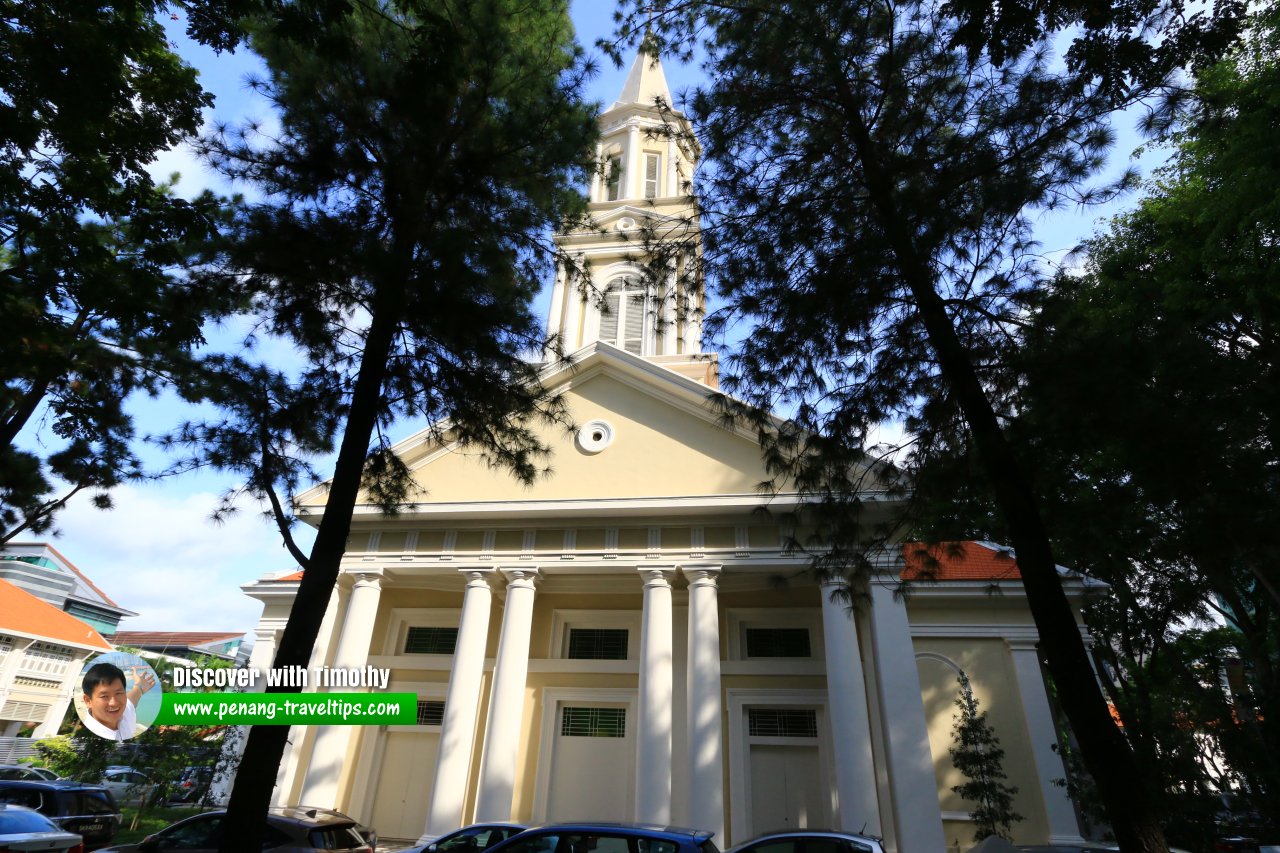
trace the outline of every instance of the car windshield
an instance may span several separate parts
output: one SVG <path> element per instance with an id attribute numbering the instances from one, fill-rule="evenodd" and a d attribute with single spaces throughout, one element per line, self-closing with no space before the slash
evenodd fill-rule
<path id="1" fill-rule="evenodd" d="M 59 831 L 58 827 L 42 814 L 30 811 L 11 809 L 0 809 L 0 835 L 40 832 L 52 832 Z"/>
<path id="2" fill-rule="evenodd" d="M 699 850 L 703 853 L 720 853 L 719 849 L 711 839 L 708 839 L 700 844 L 699 845 Z"/>

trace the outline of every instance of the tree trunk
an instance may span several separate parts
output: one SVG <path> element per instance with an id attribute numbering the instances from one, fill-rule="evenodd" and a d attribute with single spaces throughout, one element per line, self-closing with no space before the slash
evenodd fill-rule
<path id="1" fill-rule="evenodd" d="M 867 186 L 869 200 L 874 205 L 905 283 L 911 292 L 944 380 L 960 406 L 1011 537 L 1026 596 L 1062 707 L 1079 742 L 1084 763 L 1096 782 L 1108 818 L 1124 853 L 1168 853 L 1168 847 L 1142 775 L 1128 743 L 1115 724 L 1090 664 L 1083 639 L 1058 575 L 1049 536 L 1037 498 L 1001 428 L 989 398 L 935 288 L 935 276 L 909 229 L 910 218 L 897 209 L 891 173 L 883 167 L 883 159 L 867 127 L 854 117 L 850 128 Z"/>
<path id="2" fill-rule="evenodd" d="M 325 509 L 315 541 L 275 657 L 274 667 L 300 666 L 306 668 L 339 573 L 375 423 L 395 327 L 394 312 L 383 306 L 372 318 Z M 237 853 L 261 849 L 265 820 L 289 730 L 288 726 L 253 726 L 236 774 L 225 821 L 219 853 Z M 291 692 L 289 687 L 269 687 L 266 692 Z"/>

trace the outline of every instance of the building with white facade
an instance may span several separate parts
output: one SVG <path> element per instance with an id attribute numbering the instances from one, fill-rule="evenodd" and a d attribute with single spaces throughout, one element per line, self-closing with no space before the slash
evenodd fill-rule
<path id="1" fill-rule="evenodd" d="M 111 647 L 93 627 L 7 581 L 0 579 L 0 737 L 14 737 L 25 728 L 34 725 L 33 738 L 56 735 L 73 698 L 84 663 L 98 654 L 111 651 Z"/>
<path id="2" fill-rule="evenodd" d="M 1007 751 L 1006 771 L 1018 787 L 1016 841 L 1041 842 L 1079 838 L 1073 806 L 1053 780 L 1065 775 L 1055 752 L 1056 728 L 1035 648 L 1037 636 L 1012 562 L 974 544 L 972 572 L 945 560 L 937 583 L 920 585 L 907 602 L 892 593 L 906 565 L 899 554 L 886 555 L 869 603 L 853 615 L 833 596 L 841 582 L 816 583 L 785 544 L 795 532 L 778 520 L 802 501 L 794 493 L 762 497 L 756 486 L 768 478 L 755 434 L 724 427 L 708 403 L 715 381 L 714 361 L 701 352 L 701 291 L 672 268 L 667 300 L 649 302 L 638 280 L 637 233 L 695 237 L 686 182 L 698 155 L 696 144 L 653 132 L 663 121 L 654 99 L 670 100 L 660 64 L 638 57 L 618 102 L 602 115 L 601 160 L 610 165 L 590 190 L 597 229 L 562 236 L 563 246 L 590 261 L 594 287 L 585 291 L 561 276 L 554 288 L 550 324 L 573 356 L 547 365 L 542 379 L 580 427 L 572 436 L 548 427 L 541 438 L 554 452 L 551 475 L 524 488 L 457 447 L 416 435 L 395 448 L 423 487 L 410 507 L 392 518 L 358 506 L 339 584 L 329 603 L 311 665 L 387 667 L 392 689 L 419 696 L 417 726 L 294 728 L 278 780 L 276 801 L 341 808 L 390 838 L 434 837 L 475 820 L 633 820 L 712 828 L 721 847 L 785 826 L 835 826 L 881 834 L 891 851 L 930 853 L 972 843 L 967 806 L 949 790 L 959 781 L 947 753 L 959 671 L 968 674 Z M 297 587 L 297 575 L 262 579 L 244 589 L 265 604 L 250 665 L 268 667 Z M 865 497 L 871 516 L 894 507 L 871 477 Z M 326 493 L 321 487 L 302 496 L 304 517 L 322 512 Z M 1067 579 L 1068 594 L 1079 603 L 1083 582 Z"/>

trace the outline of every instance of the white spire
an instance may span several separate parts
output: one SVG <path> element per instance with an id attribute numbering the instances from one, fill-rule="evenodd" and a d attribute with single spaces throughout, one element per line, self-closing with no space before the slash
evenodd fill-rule
<path id="1" fill-rule="evenodd" d="M 610 109 L 636 104 L 652 108 L 660 97 L 666 105 L 672 106 L 672 99 L 660 60 L 657 55 L 649 55 L 642 48 L 637 54 L 618 99 Z"/>

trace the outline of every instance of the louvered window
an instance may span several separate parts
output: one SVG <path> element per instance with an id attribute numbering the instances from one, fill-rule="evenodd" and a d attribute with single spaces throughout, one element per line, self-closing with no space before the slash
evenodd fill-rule
<path id="1" fill-rule="evenodd" d="M 746 652 L 748 658 L 808 658 L 812 656 L 809 632 L 808 628 L 747 628 L 746 633 Z"/>
<path id="2" fill-rule="evenodd" d="M 656 154 L 645 154 L 645 174 L 644 197 L 650 199 L 658 197 L 659 187 L 660 161 L 660 155 Z"/>
<path id="3" fill-rule="evenodd" d="M 645 315 L 645 300 L 643 287 L 629 279 L 619 278 L 611 282 L 606 292 L 601 314 L 599 339 L 635 354 L 642 354 L 642 345 Z"/>
<path id="4" fill-rule="evenodd" d="M 407 632 L 404 650 L 404 654 L 435 654 L 452 655 L 456 647 L 458 628 L 434 627 L 410 627 Z"/>
<path id="5" fill-rule="evenodd" d="M 620 738 L 625 737 L 626 721 L 626 708 L 564 707 L 562 711 L 561 735 L 569 737 L 601 737 Z"/>
<path id="6" fill-rule="evenodd" d="M 567 655 L 568 659 L 605 660 L 626 660 L 628 656 L 628 641 L 629 631 L 625 629 L 570 628 Z"/>
<path id="7" fill-rule="evenodd" d="M 772 737 L 817 738 L 816 711 L 766 708 L 752 708 L 748 710 L 749 735 L 755 737 Z"/>
<path id="8" fill-rule="evenodd" d="M 425 726 L 440 726 L 443 722 L 445 702 L 436 700 L 418 700 L 417 705 L 417 724 Z"/>

